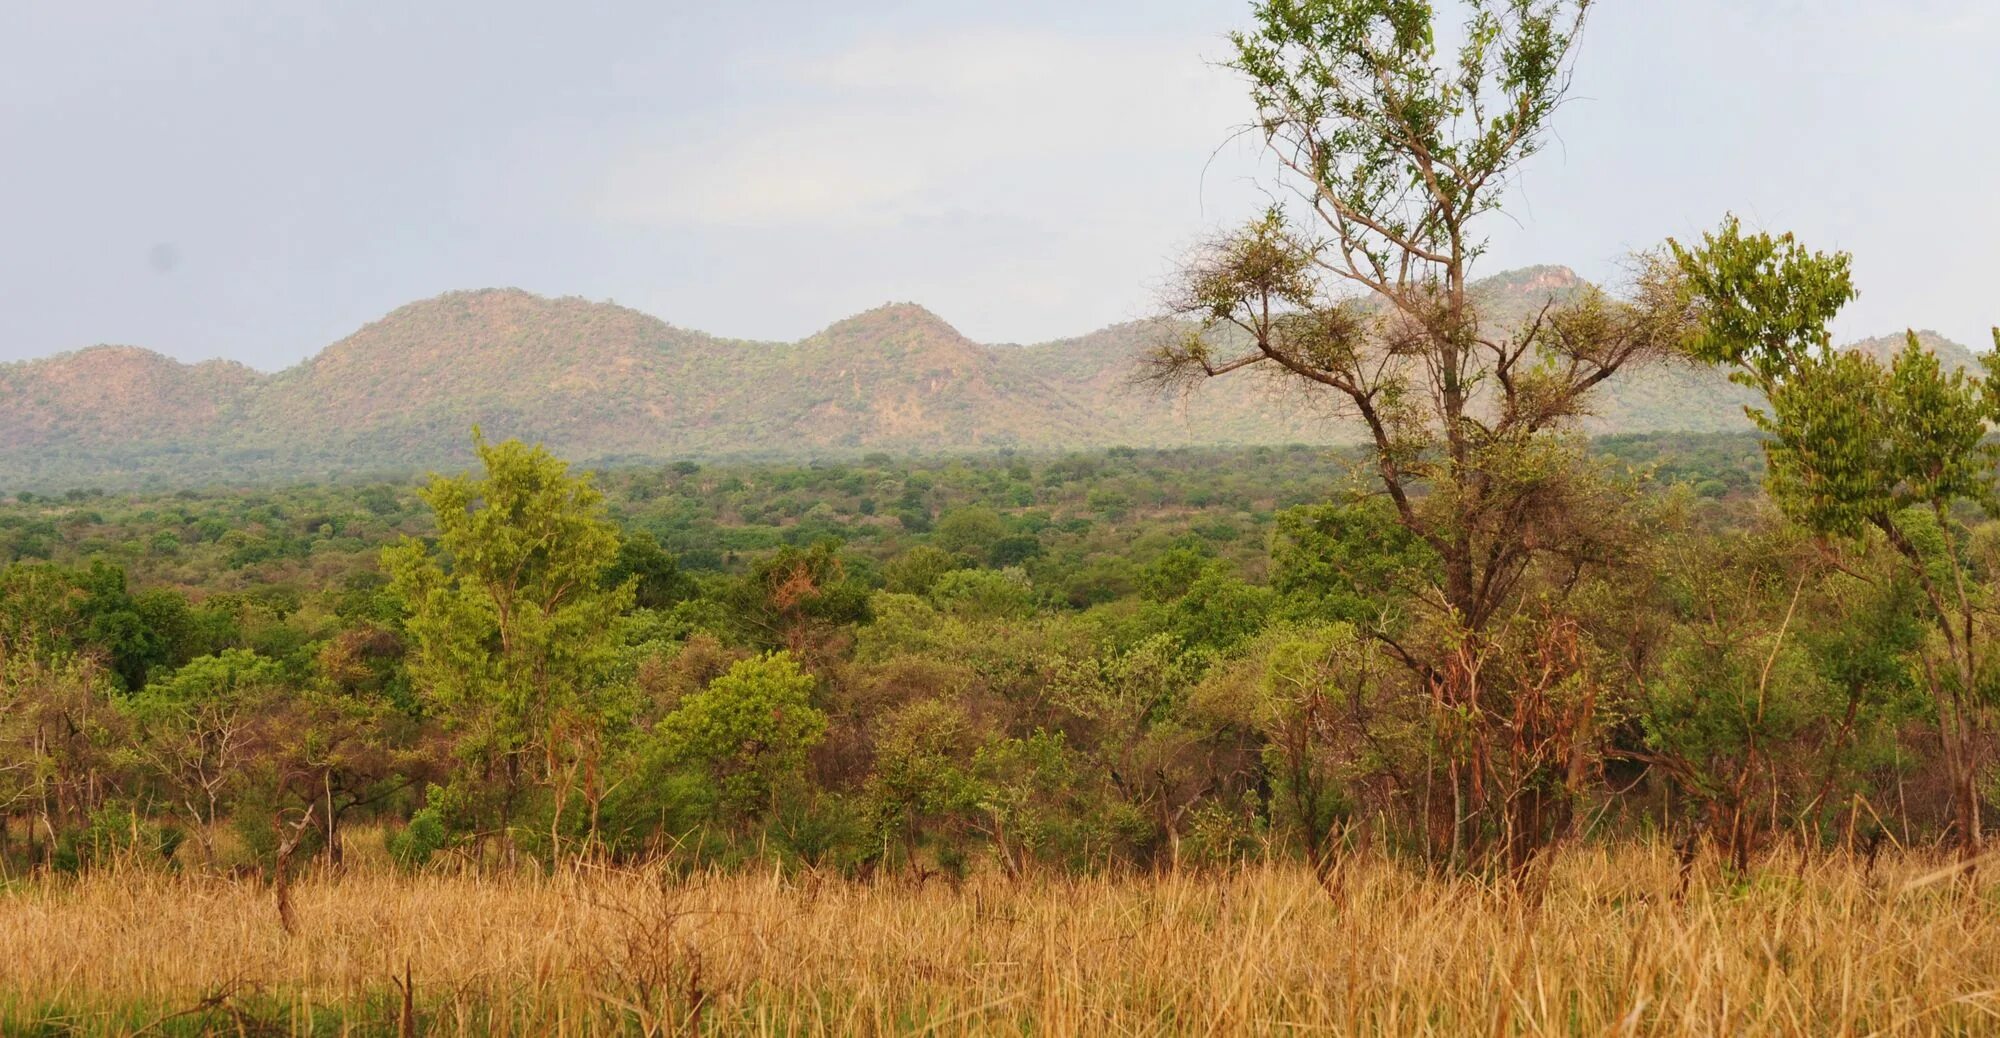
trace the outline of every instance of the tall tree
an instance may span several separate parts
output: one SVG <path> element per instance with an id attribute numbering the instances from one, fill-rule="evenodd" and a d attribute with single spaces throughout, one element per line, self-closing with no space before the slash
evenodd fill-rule
<path id="1" fill-rule="evenodd" d="M 595 487 L 541 447 L 510 440 L 497 445 L 475 440 L 484 476 L 435 477 L 421 495 L 435 513 L 438 530 L 435 546 L 409 539 L 385 552 L 385 566 L 405 604 L 411 678 L 422 697 L 457 733 L 462 769 L 449 798 L 464 822 L 491 820 L 507 831 L 530 784 L 547 783 L 555 795 L 550 839 L 559 843 L 564 802 L 580 791 L 593 806 L 601 796 L 599 767 L 611 721 L 621 709 L 619 691 L 607 678 L 617 659 L 613 621 L 633 600 L 630 583 L 605 588 L 600 576 L 616 559 L 620 543 Z"/>
<path id="2" fill-rule="evenodd" d="M 1586 288 L 1561 306 L 1552 301 L 1516 330 L 1484 318 L 1470 285 L 1471 270 L 1484 248 L 1483 219 L 1496 213 L 1516 171 L 1540 146 L 1568 85 L 1572 54 L 1589 0 L 1472 0 L 1458 53 L 1439 55 L 1433 6 L 1422 0 L 1267 0 L 1254 7 L 1255 25 L 1234 35 L 1234 66 L 1248 81 L 1260 132 L 1309 214 L 1301 221 L 1280 208 L 1199 251 L 1168 301 L 1198 331 L 1157 352 L 1151 373 L 1161 385 L 1176 386 L 1247 369 L 1264 369 L 1366 432 L 1372 480 L 1402 528 L 1436 556 L 1425 601 L 1433 615 L 1428 646 L 1374 630 L 1432 697 L 1447 749 L 1447 795 L 1432 802 L 1438 851 L 1460 859 L 1498 829 L 1517 850 L 1536 847 L 1564 823 L 1543 811 L 1543 794 L 1576 770 L 1553 755 L 1522 770 L 1497 763 L 1507 744 L 1554 749 L 1520 708 L 1550 702 L 1537 690 L 1518 702 L 1495 660 L 1499 633 L 1545 571 L 1543 614 L 1559 606 L 1578 572 L 1619 553 L 1619 498 L 1585 461 L 1574 432 L 1597 387 L 1628 367 L 1676 353 L 1685 314 L 1670 262 L 1641 256 L 1629 299 Z"/>
<path id="3" fill-rule="evenodd" d="M 1768 489 L 1786 515 L 1819 535 L 1853 541 L 1876 537 L 1903 562 L 1906 574 L 1921 587 L 1936 637 L 1920 663 L 1932 695 L 1960 845 L 1968 863 L 1978 855 L 1982 840 L 1982 786 L 1991 767 L 1992 714 L 2000 689 L 1992 626 L 2000 616 L 1994 587 L 1978 578 L 1993 571 L 1974 559 L 1965 513 L 2000 514 L 2000 448 L 1988 436 L 2000 417 L 2000 355 L 1987 353 L 1980 373 L 1947 372 L 1914 335 L 1887 365 L 1860 351 L 1835 349 L 1827 324 L 1855 295 L 1848 254 L 1812 252 L 1788 234 L 1747 233 L 1733 217 L 1695 246 L 1672 246 L 1700 312 L 1695 354 L 1732 370 L 1732 378 L 1761 392 L 1766 407 L 1749 409 L 1752 419 L 1767 435 Z"/>

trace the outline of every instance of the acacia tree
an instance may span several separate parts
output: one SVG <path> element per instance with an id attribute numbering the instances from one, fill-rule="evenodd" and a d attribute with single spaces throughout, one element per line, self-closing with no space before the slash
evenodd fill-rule
<path id="1" fill-rule="evenodd" d="M 1695 246 L 1672 245 L 1700 314 L 1693 349 L 1700 358 L 1732 368 L 1732 378 L 1761 392 L 1766 408 L 1748 411 L 1767 438 L 1768 488 L 1784 514 L 1820 536 L 1858 542 L 1872 535 L 1896 555 L 1921 589 L 1935 636 L 1919 662 L 1932 697 L 1953 807 L 1953 823 L 1965 861 L 1976 858 L 1982 841 L 1982 785 L 1991 764 L 1992 710 L 2000 695 L 2000 661 L 1994 658 L 1995 589 L 1980 581 L 1963 515 L 1966 507 L 2000 515 L 2000 449 L 1987 436 L 2000 417 L 2000 354 L 1985 354 L 1981 373 L 1947 372 L 1914 335 L 1888 365 L 1862 352 L 1834 348 L 1827 324 L 1855 295 L 1848 254 L 1812 252 L 1788 234 L 1746 233 L 1733 217 Z"/>
<path id="2" fill-rule="evenodd" d="M 411 645 L 408 667 L 414 686 L 456 735 L 461 766 L 457 781 L 445 790 L 448 809 L 466 822 L 487 815 L 507 832 L 527 787 L 547 784 L 555 796 L 549 839 L 560 844 L 564 803 L 581 791 L 594 814 L 603 792 L 600 768 L 613 718 L 626 707 L 609 675 L 616 661 L 615 619 L 633 600 L 630 582 L 607 589 L 600 578 L 619 552 L 615 526 L 604 514 L 601 494 L 587 479 L 568 476 L 567 465 L 544 450 L 511 440 L 495 445 L 475 441 L 485 474 L 435 478 L 422 493 L 439 525 L 435 548 L 410 538 L 385 552 L 384 561 L 407 611 L 405 624 Z"/>
<path id="3" fill-rule="evenodd" d="M 1234 36 L 1234 68 L 1248 80 L 1261 134 L 1308 213 L 1298 220 L 1281 208 L 1203 248 L 1185 269 L 1168 305 L 1197 331 L 1156 353 L 1150 374 L 1161 385 L 1177 387 L 1247 369 L 1266 370 L 1365 430 L 1372 481 L 1402 527 L 1435 557 L 1423 599 L 1432 614 L 1425 643 L 1373 630 L 1431 697 L 1445 754 L 1443 795 L 1431 798 L 1433 851 L 1462 860 L 1490 835 L 1520 850 L 1542 844 L 1566 823 L 1564 813 L 1543 810 L 1573 777 L 1571 706 L 1544 692 L 1588 697 L 1576 682 L 1530 668 L 1534 691 L 1518 702 L 1508 687 L 1502 642 L 1554 661 L 1533 630 L 1500 631 L 1524 615 L 1555 613 L 1579 573 L 1620 553 L 1620 496 L 1586 464 L 1573 432 L 1598 386 L 1626 368 L 1677 352 L 1685 312 L 1670 263 L 1643 257 L 1628 300 L 1585 288 L 1565 305 L 1551 302 L 1511 332 L 1483 317 L 1469 277 L 1484 247 L 1483 220 L 1497 212 L 1514 173 L 1540 146 L 1568 86 L 1571 57 L 1589 0 L 1472 0 L 1457 55 L 1438 54 L 1433 6 L 1422 0 L 1268 0 L 1255 6 L 1255 26 Z M 1543 755 L 1524 768 L 1500 761 L 1512 745 Z M 1523 595 L 1538 583 L 1548 602 L 1524 611 Z M 1519 711 L 1547 706 L 1557 714 L 1530 718 Z"/>

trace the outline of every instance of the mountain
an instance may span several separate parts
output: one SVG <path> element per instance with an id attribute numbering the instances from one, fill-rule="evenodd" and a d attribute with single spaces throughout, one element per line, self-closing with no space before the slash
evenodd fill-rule
<path id="1" fill-rule="evenodd" d="M 1936 356 L 1946 372 L 1972 370 L 1979 368 L 1979 359 L 1970 349 L 1944 337 L 1935 331 L 1926 329 L 1915 332 L 1919 345 Z M 1847 348 L 1863 352 L 1885 364 L 1891 361 L 1906 348 L 1907 334 L 1870 338 L 1850 344 Z"/>
<path id="2" fill-rule="evenodd" d="M 688 330 L 610 303 L 495 289 L 452 293 L 400 307 L 293 368 L 267 375 L 224 361 L 187 365 L 135 347 L 105 346 L 0 367 L 0 487 L 69 483 L 313 478 L 451 467 L 464 463 L 475 423 L 491 438 L 520 436 L 582 461 L 860 452 L 1352 442 L 1359 430 L 1316 413 L 1317 402 L 1250 373 L 1165 397 L 1136 385 L 1141 356 L 1186 329 L 1166 319 L 1126 323 L 1074 338 L 1032 345 L 980 345 L 920 306 L 899 302 L 850 317 L 796 343 L 744 341 Z M 1585 427 L 1593 432 L 1718 431 L 1744 429 L 1747 392 L 1708 368 L 1667 366 L 1614 380 Z M 1567 267 L 1534 267 L 1502 274 L 1475 287 L 1490 322 L 1513 325 L 1586 287 Z M 1965 348 L 1931 335 L 1925 342 L 1955 366 L 1973 362 Z M 1856 344 L 1872 352 L 1901 347 L 1893 338 Z"/>
<path id="3" fill-rule="evenodd" d="M 438 446 L 464 442 L 475 422 L 491 437 L 523 436 L 547 441 L 554 450 L 594 455 L 639 450 L 656 443 L 658 428 L 702 425 L 708 404 L 684 389 L 714 381 L 725 369 L 718 359 L 745 346 L 674 327 L 636 310 L 574 298 L 549 299 L 516 289 L 451 293 L 401 307 L 294 368 L 269 377 L 247 394 L 235 443 L 285 446 L 334 464 L 344 457 L 420 463 Z"/>
<path id="4" fill-rule="evenodd" d="M 0 366 L 0 443 L 41 448 L 110 447 L 136 441 L 185 438 L 197 439 L 217 431 L 234 402 L 259 376 L 242 365 L 217 360 L 189 366 L 144 349 L 127 346 L 99 346 L 21 364 Z"/>

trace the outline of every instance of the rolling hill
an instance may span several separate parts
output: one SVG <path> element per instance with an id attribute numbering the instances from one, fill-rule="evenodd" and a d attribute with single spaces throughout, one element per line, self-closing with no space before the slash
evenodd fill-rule
<path id="1" fill-rule="evenodd" d="M 1317 417 L 1308 401 L 1267 390 L 1248 374 L 1165 399 L 1133 384 L 1140 354 L 1180 329 L 1164 320 L 1134 322 L 1035 346 L 977 344 L 922 307 L 902 302 L 866 311 L 796 343 L 752 342 L 682 329 L 630 308 L 575 298 L 547 298 L 513 288 L 451 293 L 402 306 L 293 368 L 269 375 L 223 361 L 188 365 L 133 346 L 104 346 L 0 367 L 0 486 L 335 477 L 455 466 L 469 457 L 469 430 L 476 423 L 490 436 L 540 440 L 567 457 L 593 462 L 686 457 L 827 455 L 871 450 L 942 451 L 1351 441 L 1353 428 Z M 1586 427 L 1593 432 L 1722 431 L 1744 429 L 1746 392 L 1707 369 L 1663 367 L 1618 380 Z M 1511 320 L 1584 284 L 1565 267 L 1535 267 L 1499 275 L 1478 286 L 1490 313 Z M 1955 365 L 1971 363 L 1970 351 L 1932 336 L 1926 343 Z M 1874 352 L 1900 347 L 1900 336 L 1857 344 Z"/>

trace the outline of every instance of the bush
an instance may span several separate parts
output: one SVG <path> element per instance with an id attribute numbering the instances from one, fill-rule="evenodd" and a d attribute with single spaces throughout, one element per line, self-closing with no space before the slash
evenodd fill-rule
<path id="1" fill-rule="evenodd" d="M 399 867 L 410 870 L 419 869 L 428 863 L 437 852 L 445 848 L 449 842 L 449 832 L 441 813 L 434 808 L 426 807 L 413 815 L 408 825 L 402 830 L 390 834 L 387 840 L 387 850 L 392 859 Z"/>

